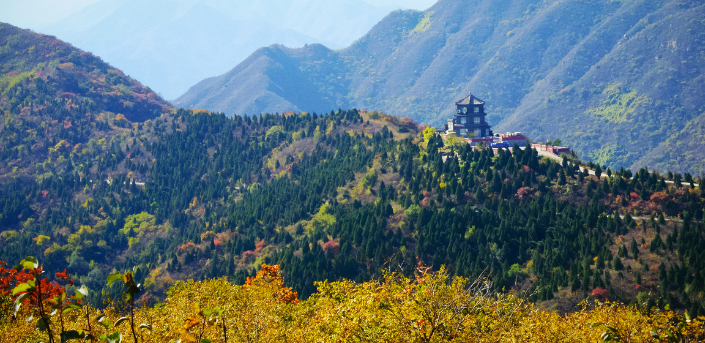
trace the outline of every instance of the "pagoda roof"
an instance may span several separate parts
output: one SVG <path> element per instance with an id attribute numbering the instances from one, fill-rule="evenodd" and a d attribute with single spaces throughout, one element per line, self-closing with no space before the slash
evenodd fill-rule
<path id="1" fill-rule="evenodd" d="M 478 105 L 484 105 L 484 101 L 476 97 L 470 93 L 465 97 L 465 98 L 457 102 L 456 101 L 456 105 L 471 105 L 469 104 Z"/>

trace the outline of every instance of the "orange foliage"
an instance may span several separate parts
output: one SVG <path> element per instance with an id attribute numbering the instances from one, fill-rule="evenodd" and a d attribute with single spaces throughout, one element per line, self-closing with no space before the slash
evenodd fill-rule
<path id="1" fill-rule="evenodd" d="M 260 252 L 262 249 L 264 245 L 264 239 L 261 239 L 257 244 L 256 242 L 255 249 L 256 247 L 255 252 Z"/>
<path id="2" fill-rule="evenodd" d="M 669 197 L 671 196 L 664 192 L 656 192 L 652 194 L 650 198 L 651 201 L 655 201 L 661 203 L 662 203 L 669 199 Z"/>
<path id="3" fill-rule="evenodd" d="M 179 245 L 178 249 L 180 253 L 181 252 L 185 252 L 190 251 L 196 247 L 195 243 L 194 243 L 191 241 L 190 241 L 185 244 Z"/>
<path id="4" fill-rule="evenodd" d="M 340 244 L 334 240 L 330 240 L 324 244 L 323 245 L 323 250 L 327 252 L 329 251 L 334 254 L 338 254 L 340 251 Z"/>
<path id="5" fill-rule="evenodd" d="M 248 277 L 244 286 L 247 287 L 271 285 L 275 286 L 276 294 L 281 302 L 289 304 L 297 304 L 299 301 L 297 292 L 292 291 L 291 287 L 283 287 L 284 282 L 283 277 L 280 272 L 280 266 L 278 265 L 270 266 L 266 264 L 262 264 L 261 269 L 256 275 L 255 277 Z"/>

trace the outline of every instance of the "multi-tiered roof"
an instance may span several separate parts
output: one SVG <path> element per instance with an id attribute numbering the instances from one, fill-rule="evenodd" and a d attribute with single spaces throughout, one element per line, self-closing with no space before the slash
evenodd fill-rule
<path id="1" fill-rule="evenodd" d="M 478 138 L 492 136 L 491 126 L 486 122 L 486 114 L 484 110 L 484 106 L 485 102 L 470 94 L 463 99 L 455 103 L 457 108 L 455 118 L 448 120 L 447 128 L 449 133 L 454 133 L 459 136 L 463 137 L 467 137 L 471 134 Z"/>

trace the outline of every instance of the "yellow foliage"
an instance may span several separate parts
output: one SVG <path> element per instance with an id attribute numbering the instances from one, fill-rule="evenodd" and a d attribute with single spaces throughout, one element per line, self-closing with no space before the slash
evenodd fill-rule
<path id="1" fill-rule="evenodd" d="M 38 246 L 42 246 L 50 240 L 50 236 L 40 235 L 36 238 L 36 243 Z"/>
<path id="2" fill-rule="evenodd" d="M 18 235 L 17 231 L 12 230 L 8 230 L 0 233 L 0 238 L 4 239 L 2 240 L 8 240 L 17 237 Z"/>
<path id="3" fill-rule="evenodd" d="M 198 341 L 227 342 L 553 342 L 640 342 L 702 341 L 705 317 L 692 318 L 680 316 L 669 310 L 646 313 L 621 304 L 583 302 L 581 310 L 566 315 L 534 309 L 531 303 L 518 296 L 495 293 L 490 282 L 483 276 L 473 281 L 462 277 L 450 278 L 444 267 L 434 273 L 419 263 L 412 278 L 395 273 L 385 273 L 381 279 L 363 283 L 344 280 L 336 282 L 316 282 L 318 291 L 304 301 L 299 301 L 295 293 L 286 287 L 278 266 L 263 265 L 260 271 L 243 286 L 231 284 L 224 278 L 201 281 L 177 281 L 167 293 L 167 299 L 154 307 L 135 308 L 134 321 L 136 329 L 141 323 L 148 323 L 151 329 L 140 331 L 140 342 Z M 24 306 L 15 320 L 0 321 L 3 343 L 46 341 L 46 334 L 36 329 L 36 321 L 24 321 L 29 314 Z M 52 331 L 58 336 L 63 324 L 65 331 L 86 328 L 85 315 L 64 315 L 61 325 L 57 313 L 50 316 Z M 133 342 L 130 322 L 117 327 L 96 325 L 91 326 L 95 337 L 117 331 L 129 342 Z M 105 314 L 104 323 L 113 323 L 125 315 L 112 308 L 102 311 L 92 310 L 87 313 L 93 322 L 100 314 Z M 152 270 L 145 283 L 150 287 L 162 281 L 162 270 Z"/>
<path id="4" fill-rule="evenodd" d="M 330 227 L 336 223 L 336 217 L 328 212 L 330 206 L 326 203 L 321 206 L 318 213 L 314 216 L 307 226 L 307 230 L 308 229 L 312 230 L 318 228 L 322 228 L 324 229 Z"/>
<path id="5" fill-rule="evenodd" d="M 78 233 L 80 235 L 92 234 L 94 232 L 90 225 L 81 225 L 79 230 Z"/>

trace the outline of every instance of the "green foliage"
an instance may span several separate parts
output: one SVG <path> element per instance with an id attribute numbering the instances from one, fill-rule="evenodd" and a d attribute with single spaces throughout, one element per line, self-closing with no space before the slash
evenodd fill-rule
<path id="1" fill-rule="evenodd" d="M 700 81 L 705 73 L 703 36 L 705 11 L 692 3 L 674 0 L 640 2 L 607 0 L 565 2 L 557 1 L 508 2 L 505 7 L 473 5 L 471 13 L 466 11 L 467 3 L 461 0 L 447 0 L 441 8 L 424 11 L 397 11 L 388 16 L 366 36 L 345 49 L 311 54 L 311 48 L 293 49 L 267 48 L 259 53 L 275 56 L 284 69 L 256 68 L 257 59 L 248 60 L 232 72 L 233 77 L 221 77 L 202 87 L 195 87 L 178 100 L 184 107 L 216 109 L 228 113 L 259 113 L 277 111 L 283 106 L 302 109 L 324 109 L 359 106 L 389 113 L 401 113 L 420 123 L 438 127 L 455 114 L 455 107 L 450 105 L 472 92 L 484 101 L 488 119 L 496 132 L 519 131 L 530 137 L 562 137 L 565 144 L 582 156 L 613 168 L 672 170 L 705 174 L 705 150 L 701 149 L 705 135 L 705 95 Z M 253 84 L 247 91 L 232 92 L 232 85 Z M 608 154 L 600 149 L 610 146 L 617 152 Z M 281 72 L 301 77 L 281 78 Z M 257 70 L 256 74 L 240 72 L 244 70 Z"/>
<path id="2" fill-rule="evenodd" d="M 421 208 L 417 205 L 416 204 L 412 204 L 411 206 L 404 211 L 405 216 L 407 216 L 411 221 L 415 221 L 417 219 L 421 212 Z"/>
<path id="3" fill-rule="evenodd" d="M 639 95 L 635 89 L 619 84 L 611 84 L 605 88 L 603 92 L 604 99 L 599 106 L 586 110 L 586 114 L 595 116 L 610 123 L 623 123 L 629 120 L 640 107 L 648 106 L 652 105 L 653 100 L 644 95 Z M 554 145 L 560 145 L 556 143 Z"/>
<path id="4" fill-rule="evenodd" d="M 431 24 L 432 18 L 431 18 L 434 13 L 434 11 L 427 11 L 429 12 L 425 13 L 424 17 L 420 19 L 418 24 L 416 26 L 410 33 L 410 35 L 417 34 L 425 32 L 430 28 Z"/>
<path id="5" fill-rule="evenodd" d="M 642 227 L 614 215 L 628 213 L 636 218 L 656 210 L 670 218 L 682 214 L 683 228 L 664 218 L 659 230 L 663 237 L 652 246 L 669 268 L 661 282 L 653 271 L 642 271 L 642 282 L 668 283 L 666 302 L 697 312 L 704 311 L 691 289 L 699 289 L 699 279 L 685 277 L 703 266 L 693 247 L 703 242 L 698 233 L 703 203 L 698 187 L 692 191 L 662 183 L 658 175 L 645 170 L 616 172 L 611 178 L 577 177 L 574 169 L 539 157 L 535 150 L 473 150 L 462 144 L 453 148 L 459 158 L 446 158 L 441 138 L 428 129 L 422 143 L 418 132 L 402 140 L 378 122 L 365 123 L 365 134 L 356 132 L 363 118 L 356 110 L 334 112 L 324 115 L 265 115 L 248 117 L 178 110 L 145 123 L 128 123 L 132 130 L 121 129 L 84 143 L 50 144 L 56 154 L 68 155 L 66 169 L 32 181 L 9 180 L 0 190 L 0 219 L 8 230 L 2 233 L 0 259 L 19 260 L 18 256 L 44 256 L 46 270 L 74 272 L 77 281 L 100 290 L 86 300 L 98 308 L 105 300 L 127 309 L 130 301 L 119 296 L 124 291 L 116 282 L 105 287 L 100 281 L 113 271 L 136 267 L 132 273 L 133 283 L 146 285 L 137 296 L 151 304 L 177 280 L 226 275 L 240 285 L 252 276 L 252 266 L 262 262 L 282 264 L 288 283 L 304 300 L 317 291 L 313 281 L 346 279 L 364 281 L 380 277 L 386 265 L 411 265 L 423 258 L 437 268 L 445 264 L 450 275 L 475 278 L 488 269 L 497 289 L 532 289 L 534 301 L 561 302 L 555 295 L 583 291 L 619 278 L 612 255 L 602 247 L 616 251 L 619 235 L 641 235 L 653 243 L 656 229 Z M 625 302 L 633 300 L 634 278 L 625 277 L 623 282 L 610 284 Z M 267 163 L 276 152 L 286 162 L 287 178 L 273 175 Z M 266 137 L 273 127 L 282 127 L 284 132 L 305 132 L 298 141 Z M 624 259 L 622 274 L 634 269 L 633 260 Z M 75 153 L 83 146 L 92 151 L 85 158 Z M 316 128 L 332 128 L 314 140 Z M 98 127 L 85 126 L 86 133 L 98 132 Z M 602 263 L 584 264 L 600 255 Z M 6 139 L 18 131 L 7 131 Z M 646 249 L 639 247 L 641 259 Z M 118 117 L 104 116 L 109 122 Z"/>

